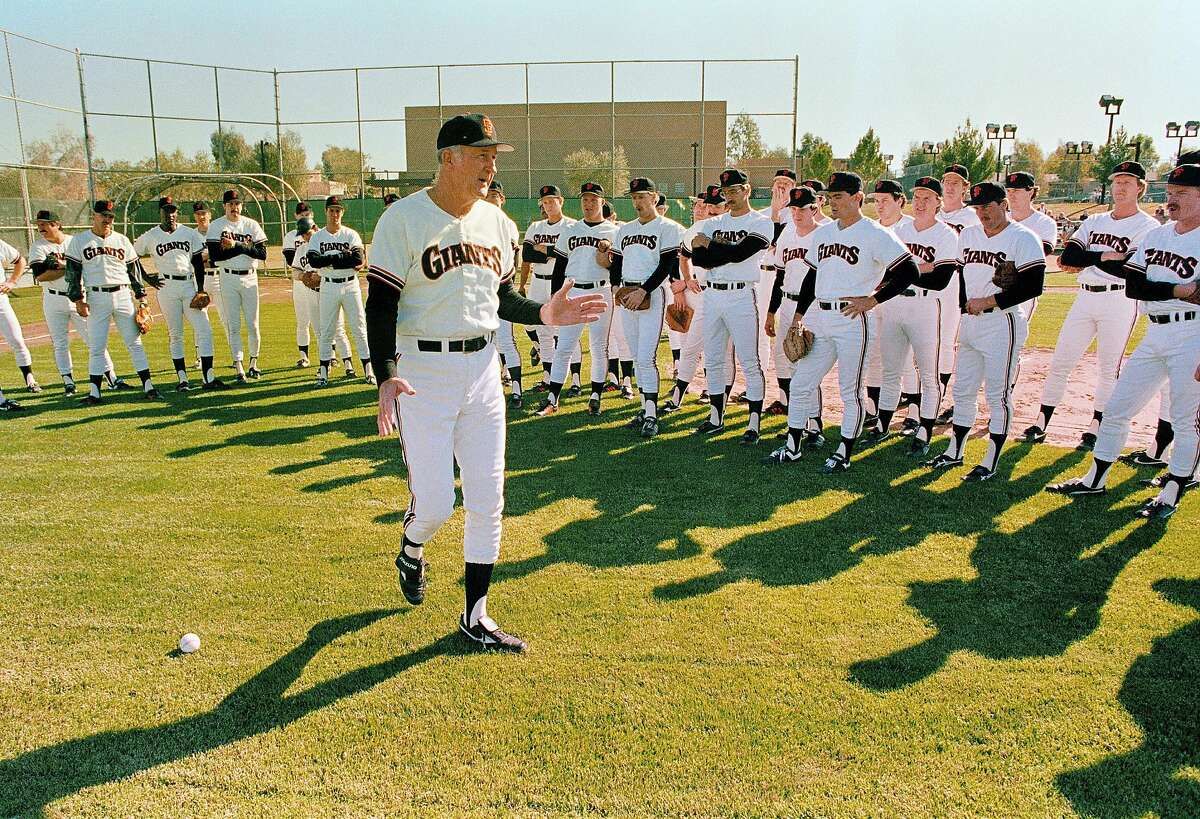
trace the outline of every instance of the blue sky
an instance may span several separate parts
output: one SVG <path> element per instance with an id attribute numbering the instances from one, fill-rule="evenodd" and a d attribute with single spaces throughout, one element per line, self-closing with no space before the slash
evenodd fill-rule
<path id="1" fill-rule="evenodd" d="M 4 4 L 0 27 L 85 51 L 266 69 L 284 69 L 570 60 L 791 58 L 800 54 L 798 127 L 829 139 L 837 155 L 846 155 L 869 125 L 880 134 L 885 152 L 901 155 L 911 141 L 943 138 L 968 116 L 976 123 L 1011 122 L 1048 150 L 1062 140 L 1104 141 L 1107 123 L 1096 102 L 1103 92 L 1126 98 L 1118 124 L 1153 135 L 1163 156 L 1175 153 L 1175 143 L 1164 138 L 1165 121 L 1200 119 L 1200 49 L 1179 45 L 1178 32 L 1200 29 L 1200 3 L 1192 2 L 962 2 L 884 3 L 880 2 L 604 3 L 388 3 L 369 0 L 332 4 L 307 4 L 269 0 L 262 2 Z M 792 65 L 724 64 L 706 69 L 706 95 L 760 116 L 767 142 L 791 145 Z M 354 117 L 353 74 L 282 75 L 283 120 Z M 117 113 L 148 113 L 145 64 L 88 58 L 89 108 Z M 13 41 L 20 94 L 78 105 L 73 57 Z M 429 70 L 360 73 L 366 116 L 399 117 L 403 105 L 436 101 L 435 77 Z M 679 99 L 699 96 L 697 65 L 619 65 L 615 81 L 618 99 Z M 213 104 L 212 71 L 164 66 L 154 73 L 156 113 L 210 117 Z M 524 75 L 521 69 L 451 69 L 442 74 L 445 103 L 524 101 Z M 608 66 L 546 66 L 530 69 L 531 96 L 536 102 L 609 98 Z M 274 121 L 271 75 L 221 72 L 223 118 Z M 145 122 L 101 117 L 94 122 L 101 153 L 108 157 L 146 155 L 152 146 Z M 402 125 L 380 124 L 365 128 L 365 147 L 377 166 L 398 167 Z M 159 126 L 159 147 L 203 148 L 211 125 L 168 122 Z M 299 127 L 312 157 L 326 144 L 354 144 L 353 125 Z M 75 127 L 78 119 L 64 113 L 22 110 L 26 140 L 60 122 Z M 11 105 L 0 105 L 0 152 L 10 148 Z M 252 138 L 273 137 L 273 126 L 238 126 Z"/>

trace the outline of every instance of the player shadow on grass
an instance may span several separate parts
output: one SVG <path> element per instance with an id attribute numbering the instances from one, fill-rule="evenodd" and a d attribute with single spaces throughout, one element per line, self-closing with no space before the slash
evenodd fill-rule
<path id="1" fill-rule="evenodd" d="M 937 630 L 932 637 L 883 657 L 857 662 L 850 667 L 851 680 L 882 693 L 914 684 L 936 673 L 956 651 L 969 651 L 993 660 L 1054 656 L 1095 631 L 1112 582 L 1129 562 L 1160 539 L 1166 529 L 1160 524 L 1136 522 L 1125 499 L 1143 489 L 1132 477 L 1110 489 L 1106 496 L 1059 501 L 1062 505 L 1010 533 L 985 525 L 969 558 L 977 575 L 969 581 L 957 578 L 911 584 L 908 603 Z M 1037 489 L 1059 470 L 1058 462 L 1035 472 Z"/>
<path id="2" fill-rule="evenodd" d="M 1089 767 L 1061 774 L 1055 782 L 1079 813 L 1110 819 L 1124 819 L 1153 813 L 1168 819 L 1194 818 L 1200 810 L 1200 783 L 1185 774 L 1183 769 L 1200 767 L 1200 646 L 1200 618 L 1167 635 L 1155 639 L 1149 652 L 1135 659 L 1120 688 L 1117 698 L 1144 732 L 1140 746 L 1123 754 L 1111 756 Z M 1153 589 L 1173 603 L 1200 611 L 1200 580 L 1166 579 L 1155 582 Z"/>
<path id="3" fill-rule="evenodd" d="M 211 711 L 154 727 L 108 731 L 43 747 L 0 762 L 0 815 L 37 811 L 55 801 L 91 787 L 123 779 L 159 765 L 170 763 L 294 723 L 308 714 L 365 691 L 413 667 L 440 656 L 464 653 L 457 634 L 450 634 L 414 652 L 351 671 L 292 694 L 285 695 L 318 651 L 340 637 L 366 628 L 398 611 L 379 609 L 328 619 L 312 627 L 304 641 L 229 694 Z"/>

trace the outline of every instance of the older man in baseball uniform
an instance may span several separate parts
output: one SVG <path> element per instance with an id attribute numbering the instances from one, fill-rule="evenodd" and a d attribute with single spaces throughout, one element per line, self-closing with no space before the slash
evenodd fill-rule
<path id="1" fill-rule="evenodd" d="M 572 324 L 594 320 L 604 308 L 603 298 L 594 293 L 572 298 L 570 281 L 544 305 L 522 297 L 512 288 L 517 238 L 510 219 L 483 198 L 496 170 L 496 153 L 513 149 L 499 140 L 489 117 L 471 114 L 452 118 L 441 126 L 437 140 L 439 168 L 434 185 L 391 205 L 374 230 L 367 310 L 373 363 L 380 375 L 378 425 L 381 436 L 400 430 L 411 495 L 397 567 L 404 596 L 414 606 L 424 601 L 427 580 L 424 546 L 453 512 L 455 497 L 454 465 L 459 464 L 464 507 L 465 605 L 458 623 L 461 634 L 480 647 L 522 652 L 526 642 L 500 628 L 487 611 L 487 591 L 500 548 L 504 476 L 505 404 L 494 337 L 501 319 L 532 326 Z"/>
<path id="2" fill-rule="evenodd" d="M 261 376 L 257 361 L 260 350 L 258 263 L 266 260 L 267 236 L 258 222 L 242 213 L 242 203 L 236 189 L 229 189 L 223 195 L 225 215 L 212 222 L 206 234 L 206 245 L 209 258 L 219 271 L 221 297 L 224 307 L 222 317 L 226 324 L 226 331 L 239 383 L 246 383 L 247 377 L 256 379 Z M 246 324 L 249 353 L 249 370 L 243 369 L 242 321 Z"/>
<path id="3" fill-rule="evenodd" d="M 1158 494 L 1139 510 L 1140 517 L 1163 521 L 1173 514 L 1200 461 L 1200 286 L 1196 278 L 1200 268 L 1200 165 L 1180 165 L 1167 176 L 1167 214 L 1174 220 L 1147 233 L 1125 266 L 1126 296 L 1141 301 L 1149 321 L 1146 334 L 1119 375 L 1101 424 L 1091 466 L 1085 476 L 1047 487 L 1049 491 L 1075 496 L 1105 493 L 1110 467 L 1120 453 L 1128 436 L 1132 416 L 1166 383 L 1170 392 L 1170 407 L 1175 435 L 1168 471 Z"/>

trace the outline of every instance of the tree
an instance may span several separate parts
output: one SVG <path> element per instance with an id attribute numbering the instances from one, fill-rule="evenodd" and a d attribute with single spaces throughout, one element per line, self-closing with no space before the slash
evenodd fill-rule
<path id="1" fill-rule="evenodd" d="M 871 126 L 859 141 L 849 157 L 847 165 L 849 170 L 859 175 L 865 183 L 871 183 L 883 177 L 887 170 L 887 163 L 880 152 L 880 141 Z"/>
<path id="2" fill-rule="evenodd" d="M 356 149 L 345 147 L 329 146 L 321 154 L 321 169 L 323 177 L 332 182 L 339 182 L 345 184 L 348 190 L 358 190 L 361 181 L 360 174 L 369 170 L 366 162 L 368 158 L 366 154 L 362 154 Z"/>
<path id="3" fill-rule="evenodd" d="M 212 155 L 217 167 L 218 172 L 247 172 L 253 168 L 257 172 L 259 164 L 257 157 L 243 135 L 235 131 L 221 129 L 213 132 L 210 136 L 210 143 Z"/>
<path id="4" fill-rule="evenodd" d="M 564 174 L 567 190 L 579 190 L 583 183 L 589 181 L 596 181 L 601 183 L 611 195 L 627 189 L 630 177 L 629 166 L 624 146 L 617 146 L 615 154 L 605 151 L 594 152 L 586 148 L 577 150 L 564 157 Z"/>
<path id="5" fill-rule="evenodd" d="M 1093 176 L 1093 166 L 1096 160 L 1096 154 L 1067 154 L 1065 145 L 1061 144 L 1047 157 L 1043 167 L 1043 175 L 1049 187 L 1048 196 L 1079 200 L 1085 199 L 1087 183 Z"/>
<path id="6" fill-rule="evenodd" d="M 763 142 L 758 124 L 747 113 L 741 112 L 728 127 L 727 142 L 727 160 L 730 165 L 736 166 L 742 162 L 761 158 L 766 155 L 767 150 Z"/>
<path id="7" fill-rule="evenodd" d="M 954 135 L 946 142 L 937 160 L 942 169 L 956 163 L 967 167 L 971 181 L 982 181 L 992 178 L 996 171 L 996 157 L 995 150 L 989 146 L 985 151 L 983 134 L 973 126 L 968 118 L 963 125 L 956 128 Z"/>
<path id="8" fill-rule="evenodd" d="M 1027 141 L 1018 140 L 1014 144 L 1012 151 L 1013 160 L 1009 166 L 1009 171 L 1023 171 L 1032 174 L 1039 185 L 1041 184 L 1042 171 L 1045 160 L 1044 155 L 1040 147 L 1036 142 L 1031 140 Z"/>
<path id="9" fill-rule="evenodd" d="M 28 164 L 87 169 L 86 154 L 82 136 L 61 126 L 46 139 L 31 141 L 25 145 L 25 157 Z M 86 200 L 88 196 L 88 177 L 86 173 L 74 173 L 67 171 L 31 171 L 25 172 L 30 198 L 57 200 Z M 22 195 L 19 169 L 7 169 L 0 173 L 0 196 L 17 198 Z"/>
<path id="10" fill-rule="evenodd" d="M 830 143 L 821 138 L 806 132 L 801 139 L 797 152 L 797 169 L 800 179 L 817 179 L 825 182 L 833 171 L 833 152 Z"/>
<path id="11" fill-rule="evenodd" d="M 1153 168 L 1158 161 L 1158 154 L 1149 135 L 1140 134 L 1130 137 L 1124 127 L 1118 127 L 1114 133 L 1112 141 L 1100 146 L 1096 152 L 1093 170 L 1097 181 L 1106 182 L 1116 165 L 1124 161 L 1133 160 L 1136 156 L 1140 156 L 1139 160 L 1144 167 Z M 1140 155 L 1138 148 L 1140 143 Z"/>

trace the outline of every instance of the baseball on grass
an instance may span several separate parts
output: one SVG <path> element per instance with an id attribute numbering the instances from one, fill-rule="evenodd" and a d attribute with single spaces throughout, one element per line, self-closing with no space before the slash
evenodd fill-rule
<path id="1" fill-rule="evenodd" d="M 180 638 L 179 645 L 179 650 L 185 654 L 189 654 L 198 651 L 201 644 L 199 636 L 194 633 L 186 633 Z"/>

